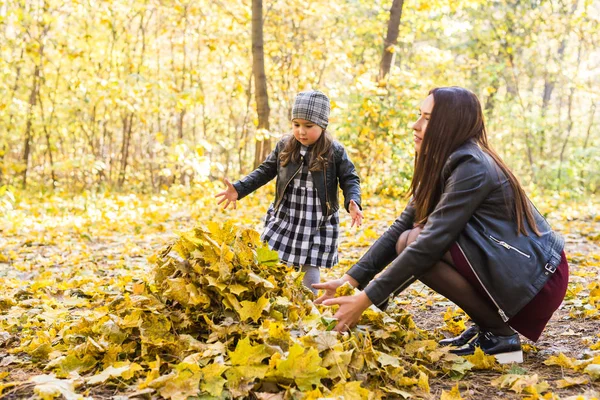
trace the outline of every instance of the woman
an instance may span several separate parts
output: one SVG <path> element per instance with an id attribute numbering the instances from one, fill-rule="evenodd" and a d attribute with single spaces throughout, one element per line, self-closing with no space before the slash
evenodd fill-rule
<path id="1" fill-rule="evenodd" d="M 343 331 L 356 324 L 364 310 L 374 303 L 378 307 L 385 306 L 389 298 L 398 294 L 417 279 L 453 302 L 465 311 L 476 324 L 458 337 L 441 341 L 442 345 L 454 346 L 452 353 L 463 355 L 472 354 L 478 346 L 486 353 L 495 355 L 499 362 L 522 362 L 522 352 L 518 332 L 532 340 L 537 340 L 551 316 L 563 300 L 568 285 L 568 265 L 563 251 L 564 241 L 550 226 L 530 202 L 515 176 L 488 144 L 481 106 L 476 96 L 468 90 L 457 87 L 433 89 L 422 104 L 419 118 L 413 126 L 416 152 L 415 169 L 410 191 L 412 197 L 403 213 L 356 264 L 341 278 L 312 286 L 326 291 L 316 302 L 328 305 L 338 304 L 336 331 Z M 346 281 L 364 291 L 354 296 L 334 298 L 335 290 Z M 389 267 L 376 278 L 372 279 L 390 263 Z"/>

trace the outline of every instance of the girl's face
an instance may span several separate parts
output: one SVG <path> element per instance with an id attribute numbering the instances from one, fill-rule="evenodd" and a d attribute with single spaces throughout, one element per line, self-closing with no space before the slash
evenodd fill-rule
<path id="1" fill-rule="evenodd" d="M 302 145 L 309 146 L 313 144 L 319 139 L 323 132 L 323 129 L 319 126 L 307 120 L 299 119 L 295 119 L 292 121 L 293 125 L 293 134 L 296 140 L 298 140 Z"/>
<path id="2" fill-rule="evenodd" d="M 419 154 L 422 142 L 426 132 L 427 125 L 431 115 L 434 105 L 433 95 L 429 95 L 422 103 L 420 108 L 419 117 L 413 125 L 412 129 L 414 130 L 413 137 L 414 135 L 415 149 L 416 153 Z"/>

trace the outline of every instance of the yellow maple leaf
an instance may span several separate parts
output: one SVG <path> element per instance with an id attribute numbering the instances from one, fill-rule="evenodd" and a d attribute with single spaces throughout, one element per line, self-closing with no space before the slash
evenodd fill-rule
<path id="1" fill-rule="evenodd" d="M 417 353 L 428 352 L 432 351 L 438 347 L 437 341 L 433 340 L 418 340 L 407 343 L 404 348 L 405 352 L 409 355 L 413 355 Z"/>
<path id="2" fill-rule="evenodd" d="M 457 383 L 451 390 L 450 392 L 443 390 L 441 395 L 440 400 L 463 400 L 463 399 L 460 394 L 459 388 Z"/>
<path id="3" fill-rule="evenodd" d="M 240 316 L 241 321 L 246 321 L 247 319 L 251 319 L 255 322 L 257 322 L 263 312 L 269 304 L 269 300 L 265 294 L 255 302 L 247 301 L 241 301 L 241 309 L 237 310 Z"/>
<path id="4" fill-rule="evenodd" d="M 357 400 L 368 399 L 370 394 L 369 390 L 361 387 L 362 382 L 356 381 L 349 382 L 340 382 L 336 385 L 334 387 L 331 393 L 328 397 L 332 397 L 337 399 L 352 400 Z"/>
<path id="5" fill-rule="evenodd" d="M 565 356 L 562 352 L 557 356 L 552 356 L 548 358 L 548 359 L 544 361 L 544 364 L 550 366 L 555 365 L 560 366 L 565 368 L 574 369 L 575 367 L 574 363 L 575 359 Z"/>
<path id="6" fill-rule="evenodd" d="M 74 393 L 75 385 L 74 380 L 58 379 L 53 375 L 38 375 L 30 378 L 29 381 L 34 384 L 34 393 L 38 395 L 43 400 L 51 400 L 62 395 L 67 399 L 75 399 L 79 397 Z"/>
<path id="7" fill-rule="evenodd" d="M 492 355 L 487 355 L 480 349 L 482 348 L 477 347 L 473 355 L 465 356 L 468 361 L 473 364 L 473 369 L 478 369 L 482 370 L 491 369 L 498 365 L 496 358 Z"/>
<path id="8" fill-rule="evenodd" d="M 233 388 L 239 385 L 241 381 L 251 382 L 257 379 L 263 379 L 269 367 L 261 362 L 270 355 L 265 345 L 252 345 L 248 336 L 238 342 L 234 351 L 228 352 L 232 367 L 225 372 L 228 379 L 228 387 Z"/>
<path id="9" fill-rule="evenodd" d="M 287 359 L 279 362 L 276 367 L 276 374 L 285 378 L 291 379 L 295 381 L 299 389 L 303 391 L 311 390 L 313 385 L 320 386 L 320 379 L 326 377 L 328 373 L 327 369 L 321 367 L 321 360 L 316 349 L 312 348 L 306 350 L 298 344 L 294 344 L 290 349 Z"/>
<path id="10" fill-rule="evenodd" d="M 600 364 L 589 364 L 584 370 L 583 372 L 588 374 L 594 381 L 596 380 L 600 380 Z"/>
<path id="11" fill-rule="evenodd" d="M 324 357 L 322 362 L 322 366 L 326 368 L 330 368 L 328 378 L 333 379 L 340 378 L 343 380 L 345 380 L 348 374 L 348 366 L 350 363 L 352 358 L 353 350 L 343 351 L 343 346 L 340 344 L 333 349 L 328 351 Z"/>
<path id="12" fill-rule="evenodd" d="M 417 385 L 418 387 L 427 393 L 431 392 L 430 391 L 430 388 L 428 380 L 428 376 L 422 371 L 420 371 L 418 380 Z"/>
<path id="13" fill-rule="evenodd" d="M 143 367 L 136 363 L 131 363 L 128 361 L 124 362 L 117 362 L 103 370 L 101 373 L 90 377 L 86 379 L 86 382 L 91 385 L 93 385 L 104 382 L 111 378 L 122 378 L 126 380 L 131 379 L 135 374 L 135 372 L 143 370 Z"/>
<path id="14" fill-rule="evenodd" d="M 246 286 L 245 286 L 238 284 L 233 284 L 226 286 L 230 293 L 234 294 L 234 295 L 238 296 L 242 293 L 249 290 L 250 289 Z"/>
<path id="15" fill-rule="evenodd" d="M 226 380 L 222 378 L 222 374 L 230 367 L 217 363 L 213 363 L 206 366 L 201 369 L 202 377 L 200 383 L 200 389 L 212 395 L 217 397 L 221 395 Z"/>
<path id="16" fill-rule="evenodd" d="M 167 399 L 176 400 L 187 400 L 188 397 L 197 395 L 199 391 L 199 385 L 202 375 L 198 366 L 194 364 L 181 363 L 176 366 L 174 371 L 168 375 L 164 375 L 151 382 L 149 386 L 158 390 L 161 396 Z"/>
<path id="17" fill-rule="evenodd" d="M 246 337 L 238 342 L 234 351 L 228 352 L 232 365 L 239 365 L 243 366 L 246 365 L 261 364 L 264 359 L 269 356 L 265 346 L 263 345 L 257 345 L 253 346 L 250 342 L 250 338 Z"/>
<path id="18" fill-rule="evenodd" d="M 95 367 L 98 361 L 91 355 L 87 354 L 79 357 L 74 354 L 68 354 L 68 355 L 59 357 L 51 361 L 47 364 L 45 369 L 55 369 L 56 376 L 60 378 L 67 378 L 71 372 L 83 373 Z"/>
<path id="19" fill-rule="evenodd" d="M 335 292 L 335 297 L 351 296 L 355 293 L 355 289 L 349 282 L 345 282 L 345 283 L 337 288 Z"/>
<path id="20" fill-rule="evenodd" d="M 556 381 L 556 384 L 558 388 L 565 388 L 578 385 L 588 384 L 589 382 L 589 378 L 585 376 L 582 376 L 578 377 L 566 377 L 563 379 Z"/>
<path id="21" fill-rule="evenodd" d="M 290 333 L 286 328 L 285 324 L 281 322 L 277 322 L 266 320 L 264 325 L 268 327 L 269 340 L 278 340 L 283 342 L 287 342 L 290 338 Z"/>
<path id="22" fill-rule="evenodd" d="M 535 385 L 538 384 L 538 374 L 529 375 L 505 374 L 495 379 L 491 382 L 492 386 L 496 386 L 502 388 L 507 388 L 517 393 L 522 393 L 525 388 L 532 388 L 528 391 L 531 393 L 533 391 L 537 392 L 538 391 Z"/>

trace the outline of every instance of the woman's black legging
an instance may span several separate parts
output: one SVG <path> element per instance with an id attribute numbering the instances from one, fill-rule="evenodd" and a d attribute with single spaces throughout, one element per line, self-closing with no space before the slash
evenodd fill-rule
<path id="1" fill-rule="evenodd" d="M 418 279 L 432 289 L 454 303 L 464 311 L 482 330 L 490 332 L 495 335 L 504 336 L 513 334 L 514 332 L 510 326 L 503 321 L 490 299 L 484 298 L 477 291 L 455 268 L 450 253 L 446 253 L 441 260 L 436 263 L 430 270 Z M 396 249 L 399 254 L 414 241 L 418 240 L 418 236 L 422 229 L 419 226 L 402 233 L 397 243 Z"/>

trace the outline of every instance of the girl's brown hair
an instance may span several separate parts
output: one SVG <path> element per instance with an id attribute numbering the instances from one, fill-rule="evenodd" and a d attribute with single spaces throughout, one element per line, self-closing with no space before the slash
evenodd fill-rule
<path id="1" fill-rule="evenodd" d="M 523 218 L 525 218 L 531 230 L 539 235 L 532 211 L 525 193 L 517 179 L 500 157 L 489 145 L 480 102 L 475 94 L 463 88 L 457 87 L 444 87 L 431 90 L 428 94 L 433 95 L 434 104 L 422 143 L 420 152 L 415 159 L 415 168 L 409 194 L 413 196 L 416 209 L 416 221 L 423 224 L 429 215 L 433 212 L 442 195 L 441 178 L 442 170 L 449 156 L 460 146 L 469 140 L 474 140 L 484 152 L 490 156 L 507 178 L 514 194 L 512 208 L 517 224 L 517 231 L 527 236 Z"/>
<path id="2" fill-rule="evenodd" d="M 311 159 L 309 167 L 309 171 L 320 171 L 326 168 L 333 141 L 332 137 L 327 130 L 324 130 L 319 138 L 312 146 Z M 280 154 L 280 159 L 282 166 L 286 166 L 291 161 L 298 163 L 300 162 L 300 155 L 301 143 L 292 136 L 291 134 Z"/>

